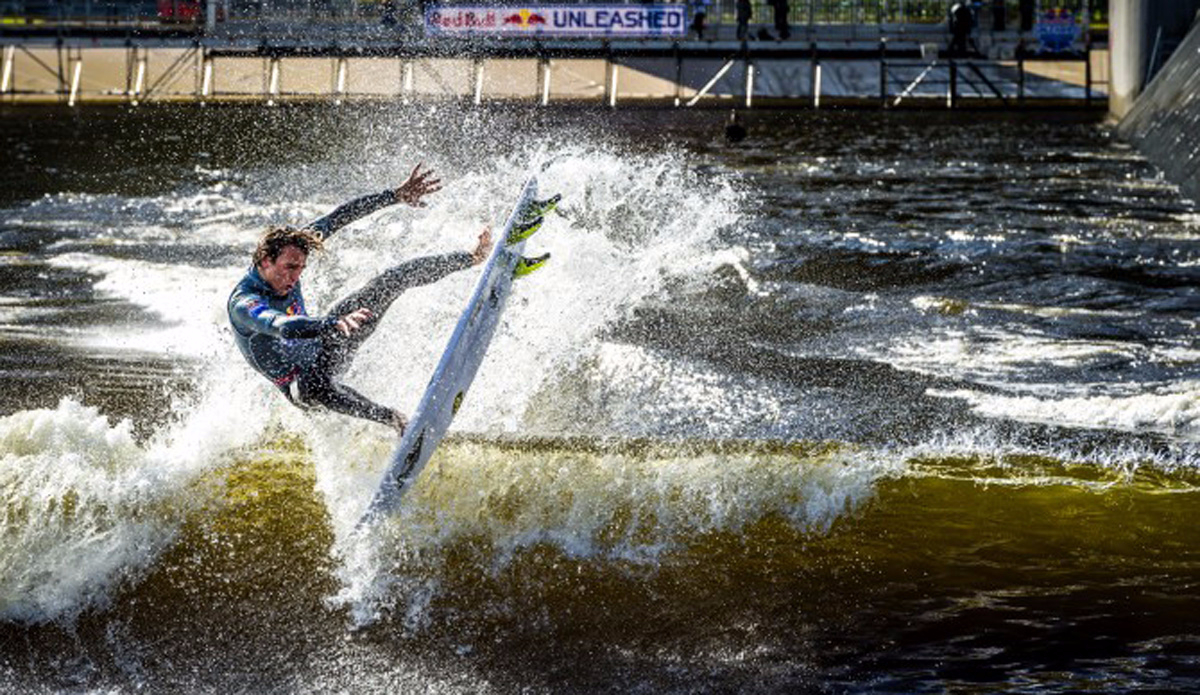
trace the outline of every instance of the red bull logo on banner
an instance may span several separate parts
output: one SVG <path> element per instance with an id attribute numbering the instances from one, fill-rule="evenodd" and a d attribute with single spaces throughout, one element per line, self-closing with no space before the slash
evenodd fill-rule
<path id="1" fill-rule="evenodd" d="M 537 37 L 568 36 L 615 36 L 628 37 L 681 36 L 686 33 L 686 9 L 684 5 L 565 5 L 559 6 L 499 7 L 468 6 L 435 7 L 428 9 L 425 16 L 425 29 L 428 36 L 444 36 L 483 35 Z"/>
<path id="2" fill-rule="evenodd" d="M 510 15 L 504 19 L 504 25 L 515 25 L 525 27 L 534 27 L 547 24 L 546 20 L 544 16 L 527 9 L 523 9 L 518 12 Z"/>

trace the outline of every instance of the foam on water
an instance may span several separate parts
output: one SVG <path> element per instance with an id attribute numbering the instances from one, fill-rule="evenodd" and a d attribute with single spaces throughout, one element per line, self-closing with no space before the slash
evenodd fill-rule
<path id="1" fill-rule="evenodd" d="M 1135 440 L 1127 440 L 1103 446 L 1081 446 L 1079 441 L 1068 438 L 1036 443 L 1017 441 L 993 428 L 980 427 L 933 434 L 919 444 L 890 448 L 876 453 L 903 463 L 902 470 L 906 477 L 928 476 L 967 479 L 980 486 L 1001 484 L 1006 486 L 1059 485 L 1101 490 L 1137 482 L 1137 476 L 1143 475 L 1153 489 L 1171 492 L 1196 490 L 1200 471 L 1200 451 L 1188 443 L 1161 444 Z M 1164 473 L 1178 477 L 1162 477 Z"/>
<path id="2" fill-rule="evenodd" d="M 151 312 L 158 320 L 138 326 L 133 321 L 102 331 L 90 332 L 80 340 L 85 347 L 145 351 L 195 359 L 215 356 L 227 352 L 228 335 L 219 329 L 226 322 L 223 302 L 228 293 L 232 278 L 236 278 L 239 272 L 237 267 L 211 269 L 163 262 L 112 258 L 95 254 L 69 253 L 50 258 L 51 266 L 84 271 L 101 277 L 91 286 L 103 296 L 118 298 Z"/>
<path id="3" fill-rule="evenodd" d="M 726 451 L 681 445 L 605 449 L 488 445 L 450 442 L 426 472 L 395 517 L 356 538 L 357 543 L 344 546 L 343 587 L 333 603 L 348 606 L 358 623 L 372 622 L 383 612 L 399 610 L 413 627 L 419 627 L 427 604 L 438 593 L 438 577 L 447 576 L 445 548 L 468 541 L 486 551 L 484 565 L 471 571 L 499 572 L 522 551 L 546 547 L 568 558 L 589 562 L 651 567 L 710 533 L 736 534 L 762 518 L 777 514 L 798 528 L 818 533 L 871 497 L 878 478 L 896 473 L 898 461 L 843 447 L 794 447 L 777 451 Z"/>
<path id="4" fill-rule="evenodd" d="M 1058 397 L 1014 396 L 975 392 L 970 390 L 932 391 L 931 395 L 962 400 L 983 417 L 1075 427 L 1098 428 L 1131 432 L 1160 432 L 1190 443 L 1200 440 L 1200 381 L 1164 385 L 1153 392 L 1124 396 L 1096 395 L 1088 397 Z"/>
<path id="5" fill-rule="evenodd" d="M 254 440 L 254 433 L 246 429 L 237 409 L 249 407 L 250 395 L 236 383 L 217 383 L 183 420 L 146 443 L 135 442 L 129 421 L 112 422 L 95 409 L 66 398 L 56 408 L 21 411 L 0 419 L 0 491 L 3 495 L 3 543 L 0 547 L 0 620 L 39 622 L 72 618 L 82 610 L 104 604 L 114 589 L 137 578 L 170 543 L 188 511 L 204 502 L 204 493 L 195 486 L 201 473 L 227 462 L 227 453 Z"/>

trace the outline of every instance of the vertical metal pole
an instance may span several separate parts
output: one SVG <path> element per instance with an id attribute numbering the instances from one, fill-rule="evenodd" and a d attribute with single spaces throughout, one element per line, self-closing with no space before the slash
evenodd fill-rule
<path id="1" fill-rule="evenodd" d="M 608 93 L 608 104 L 610 108 L 616 108 L 617 100 L 619 65 L 615 62 L 608 62 L 610 70 L 610 75 Z"/>
<path id="2" fill-rule="evenodd" d="M 147 56 L 145 50 L 139 50 L 137 54 L 137 65 L 132 97 L 132 104 L 136 106 L 142 93 L 144 85 L 147 63 Z"/>
<path id="3" fill-rule="evenodd" d="M 815 109 L 820 109 L 821 93 L 822 67 L 819 62 L 814 65 L 814 82 L 813 105 Z"/>
<path id="4" fill-rule="evenodd" d="M 745 102 L 748 108 L 752 99 L 753 79 L 753 70 L 750 53 L 749 41 L 742 42 L 742 54 L 741 58 L 743 63 L 744 85 Z"/>
<path id="5" fill-rule="evenodd" d="M 748 61 L 745 66 L 745 108 L 750 109 L 752 105 L 754 86 L 754 64 Z"/>
<path id="6" fill-rule="evenodd" d="M 12 84 L 13 66 L 15 58 L 16 46 L 6 46 L 4 49 L 4 55 L 2 73 L 0 76 L 0 93 L 8 93 Z"/>
<path id="7" fill-rule="evenodd" d="M 484 76 L 484 61 L 481 57 L 474 60 L 473 103 L 476 107 L 482 104 L 482 96 Z"/>
<path id="8" fill-rule="evenodd" d="M 195 56 L 194 85 L 193 93 L 195 97 L 199 98 L 203 76 L 204 54 L 204 49 L 197 41 L 194 45 Z"/>
<path id="9" fill-rule="evenodd" d="M 345 92 L 347 72 L 347 61 L 345 57 L 338 57 L 336 62 L 335 105 L 341 105 Z"/>
<path id="10" fill-rule="evenodd" d="M 812 103 L 814 108 L 820 108 L 821 77 L 821 68 L 819 54 L 816 42 L 811 42 L 812 91 Z"/>
<path id="11" fill-rule="evenodd" d="M 675 41 L 673 47 L 674 56 L 676 61 L 675 82 L 675 91 L 674 106 L 679 107 L 682 102 L 683 76 L 683 67 L 682 54 L 680 50 L 679 42 Z"/>
<path id="12" fill-rule="evenodd" d="M 612 94 L 612 89 L 614 81 L 613 76 L 613 69 L 614 65 L 610 45 L 606 39 L 603 43 L 605 66 L 605 73 L 603 102 L 611 106 L 614 104 L 615 100 Z"/>
<path id="13" fill-rule="evenodd" d="M 949 87 L 947 97 L 947 107 L 952 109 L 955 108 L 957 100 L 957 82 L 958 74 L 957 63 L 952 57 L 949 61 L 949 68 L 950 72 L 949 79 Z"/>
<path id="14" fill-rule="evenodd" d="M 1018 46 L 1017 67 L 1018 65 L 1018 101 L 1023 104 L 1025 97 L 1025 80 L 1024 57 L 1023 46 Z"/>
<path id="15" fill-rule="evenodd" d="M 213 60 L 211 56 L 206 55 L 204 61 L 203 73 L 201 89 L 201 94 L 202 100 L 207 98 L 212 93 L 213 71 Z"/>
<path id="16" fill-rule="evenodd" d="M 401 96 L 403 105 L 411 103 L 411 97 L 413 89 L 414 75 L 413 65 L 411 59 L 402 60 L 402 75 Z"/>
<path id="17" fill-rule="evenodd" d="M 880 80 L 879 88 L 880 92 L 881 105 L 887 107 L 887 72 L 886 49 L 886 38 L 881 38 L 879 45 L 879 58 Z"/>
<path id="18" fill-rule="evenodd" d="M 70 90 L 68 101 L 68 106 L 73 107 L 76 103 L 80 81 L 82 65 L 82 55 L 80 54 L 78 58 L 73 59 L 74 64 L 73 66 Z"/>
<path id="19" fill-rule="evenodd" d="M 275 98 L 279 93 L 280 63 L 278 56 L 270 57 L 268 85 L 268 96 L 267 105 L 271 106 L 275 105 Z"/>
<path id="20" fill-rule="evenodd" d="M 133 47 L 131 41 L 127 39 L 126 43 L 125 62 L 125 88 L 124 93 L 127 97 L 132 95 L 134 67 L 136 60 L 137 48 Z"/>
<path id="21" fill-rule="evenodd" d="M 57 53 L 58 85 L 58 94 L 62 94 L 67 91 L 67 79 L 64 71 L 63 58 L 63 41 L 60 37 L 57 41 L 56 55 Z"/>
<path id="22" fill-rule="evenodd" d="M 548 58 L 543 57 L 539 59 L 539 66 L 541 70 L 540 91 L 540 105 L 547 106 L 550 98 L 551 80 L 551 69 L 550 62 Z"/>
<path id="23" fill-rule="evenodd" d="M 1093 96 L 1092 91 L 1092 65 L 1091 61 L 1092 51 L 1092 44 L 1089 30 L 1089 35 L 1085 45 L 1085 52 L 1084 56 L 1085 64 L 1085 103 L 1090 108 Z"/>

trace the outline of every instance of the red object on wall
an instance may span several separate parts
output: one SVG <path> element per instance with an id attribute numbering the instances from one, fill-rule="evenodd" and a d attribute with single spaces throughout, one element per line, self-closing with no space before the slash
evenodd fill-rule
<path id="1" fill-rule="evenodd" d="M 202 19 L 203 11 L 200 0 L 157 0 L 158 18 L 165 21 L 186 22 L 197 22 Z"/>

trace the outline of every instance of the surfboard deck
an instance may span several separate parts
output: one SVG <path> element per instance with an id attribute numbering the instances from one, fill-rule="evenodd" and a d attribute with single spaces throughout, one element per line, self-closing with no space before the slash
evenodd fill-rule
<path id="1" fill-rule="evenodd" d="M 521 258 L 526 239 L 507 244 L 513 228 L 526 221 L 525 212 L 536 199 L 538 187 L 536 176 L 531 176 L 526 182 L 500 233 L 493 236 L 494 246 L 484 265 L 484 269 L 400 442 L 392 454 L 378 489 L 358 525 L 364 525 L 395 510 L 436 449 L 461 405 L 486 353 L 511 290 L 515 271 Z"/>

